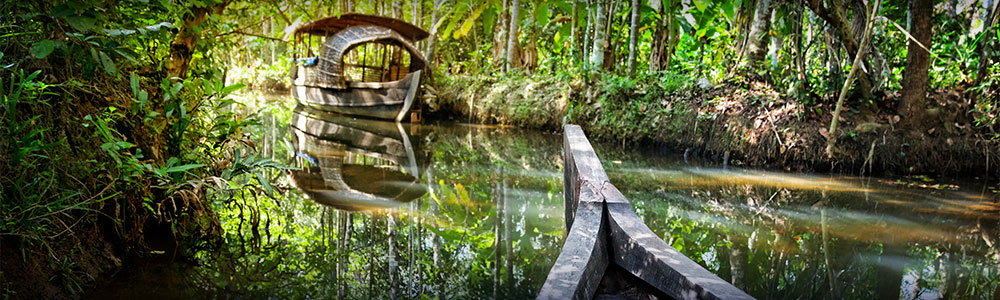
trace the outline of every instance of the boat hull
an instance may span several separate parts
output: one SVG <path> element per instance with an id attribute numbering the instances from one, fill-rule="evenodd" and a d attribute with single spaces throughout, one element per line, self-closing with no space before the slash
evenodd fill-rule
<path id="1" fill-rule="evenodd" d="M 342 89 L 325 88 L 307 85 L 294 85 L 292 89 L 293 96 L 300 104 L 317 110 L 364 117 L 402 121 L 406 116 L 412 106 L 419 84 L 421 71 L 416 71 L 397 81 L 381 83 L 351 83 L 348 88 Z"/>

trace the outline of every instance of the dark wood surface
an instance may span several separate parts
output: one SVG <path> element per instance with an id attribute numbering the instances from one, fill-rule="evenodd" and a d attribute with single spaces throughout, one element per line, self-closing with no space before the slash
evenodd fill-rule
<path id="1" fill-rule="evenodd" d="M 565 125 L 564 142 L 564 187 L 567 236 L 563 249 L 536 299 L 572 299 L 621 298 L 625 294 L 607 294 L 609 290 L 642 295 L 630 295 L 626 298 L 721 299 L 754 299 L 749 295 L 705 269 L 670 246 L 648 228 L 637 215 L 627 199 L 609 180 L 596 154 L 580 127 L 576 125 Z"/>

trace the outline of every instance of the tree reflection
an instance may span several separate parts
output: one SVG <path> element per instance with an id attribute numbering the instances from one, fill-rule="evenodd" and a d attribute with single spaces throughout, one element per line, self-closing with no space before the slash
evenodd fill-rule
<path id="1" fill-rule="evenodd" d="M 215 249 L 195 253 L 196 266 L 173 270 L 161 276 L 184 282 L 164 296 L 196 298 L 297 298 L 386 299 L 436 298 L 441 299 L 532 298 L 541 286 L 560 249 L 563 233 L 559 135 L 526 134 L 500 129 L 461 127 L 404 128 L 395 132 L 409 137 L 420 171 L 410 173 L 407 160 L 386 150 L 404 144 L 385 140 L 362 147 L 327 131 L 306 135 L 279 124 L 293 123 L 292 114 L 278 115 L 277 127 L 263 126 L 261 135 L 278 134 L 286 143 L 267 141 L 267 148 L 276 154 L 275 160 L 286 161 L 299 168 L 277 183 L 275 198 L 248 193 L 237 194 L 229 201 L 215 204 L 225 231 L 224 243 Z M 421 187 L 420 195 L 387 206 L 330 205 L 317 190 L 328 189 L 329 170 L 322 170 L 335 158 L 349 164 L 414 175 L 411 179 L 376 172 L 376 176 Z M 380 199 L 410 193 L 386 193 L 383 187 L 367 191 L 360 186 L 374 181 L 353 182 L 342 180 L 354 190 Z M 350 125 L 370 131 L 384 128 L 353 119 Z M 302 174 L 313 176 L 313 185 L 303 184 Z M 294 182 L 306 192 L 291 187 Z M 321 124 L 323 128 L 335 128 L 330 124 Z M 149 283 L 135 282 L 136 287 Z M 342 146 L 328 147 L 330 142 Z"/>
<path id="2" fill-rule="evenodd" d="M 636 161 L 604 162 L 613 181 L 627 196 L 650 227 L 681 252 L 756 297 L 763 299 L 894 299 L 936 298 L 991 299 L 998 296 L 1000 256 L 990 238 L 998 234 L 998 195 L 986 193 L 974 194 L 967 189 L 954 191 L 931 188 L 902 187 L 889 181 L 880 182 L 869 178 L 810 177 L 777 173 L 721 170 L 640 159 Z M 609 157 L 628 157 L 628 154 L 608 153 Z"/>

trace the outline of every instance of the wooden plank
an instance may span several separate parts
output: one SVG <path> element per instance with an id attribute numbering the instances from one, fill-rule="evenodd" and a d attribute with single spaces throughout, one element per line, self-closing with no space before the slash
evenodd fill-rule
<path id="1" fill-rule="evenodd" d="M 551 299 L 555 300 L 572 299 L 592 299 L 608 266 L 607 242 L 608 232 L 608 227 L 604 217 L 604 209 L 603 200 L 596 187 L 586 182 L 580 193 L 580 204 L 575 213 L 576 217 L 579 221 L 569 230 L 563 249 L 549 273 L 536 299 Z"/>
<path id="2" fill-rule="evenodd" d="M 707 299 L 711 300 L 728 299 L 752 299 L 754 298 L 699 265 L 669 245 L 661 238 L 649 229 L 645 223 L 638 217 L 629 202 L 613 184 L 604 185 L 601 193 L 606 202 L 609 222 L 610 242 L 612 250 L 611 260 L 617 265 L 675 299 Z"/>

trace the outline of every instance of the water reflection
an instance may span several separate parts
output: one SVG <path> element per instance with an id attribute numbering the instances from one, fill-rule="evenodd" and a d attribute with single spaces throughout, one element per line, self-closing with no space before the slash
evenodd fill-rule
<path id="1" fill-rule="evenodd" d="M 605 161 L 609 176 L 631 201 L 644 221 L 670 244 L 721 277 L 761 299 L 994 299 L 1000 295 L 1000 247 L 996 240 L 1000 233 L 999 196 L 979 183 L 938 182 L 922 177 L 887 180 L 838 176 L 822 176 L 728 169 L 681 164 L 676 160 L 606 148 L 603 156 L 622 162 Z"/>
<path id="2" fill-rule="evenodd" d="M 109 287 L 99 288 L 92 298 L 194 298 L 351 299 L 428 298 L 451 299 L 533 299 L 562 248 L 563 225 L 561 136 L 557 134 L 452 124 L 410 126 L 345 119 L 306 118 L 281 99 L 270 106 L 249 134 L 260 138 L 258 152 L 301 169 L 289 174 L 270 174 L 279 192 L 274 199 L 240 190 L 212 204 L 226 233 L 222 245 L 195 253 L 193 263 L 124 270 Z M 969 184 L 912 178 L 886 180 L 723 169 L 658 153 L 594 143 L 610 177 L 653 231 L 686 255 L 759 299 L 892 299 L 937 298 L 986 299 L 997 297 L 1000 278 L 1000 245 L 998 193 Z"/>
<path id="3" fill-rule="evenodd" d="M 423 196 L 427 191 L 426 186 L 418 181 L 427 162 L 423 157 L 418 157 L 418 147 L 419 135 L 411 136 L 402 124 L 375 120 L 360 120 L 350 117 L 313 111 L 298 106 L 292 118 L 293 140 L 297 162 L 301 169 L 290 173 L 291 182 L 317 203 L 352 211 L 395 207 Z M 406 125 L 414 132 L 419 132 L 418 126 Z"/>

